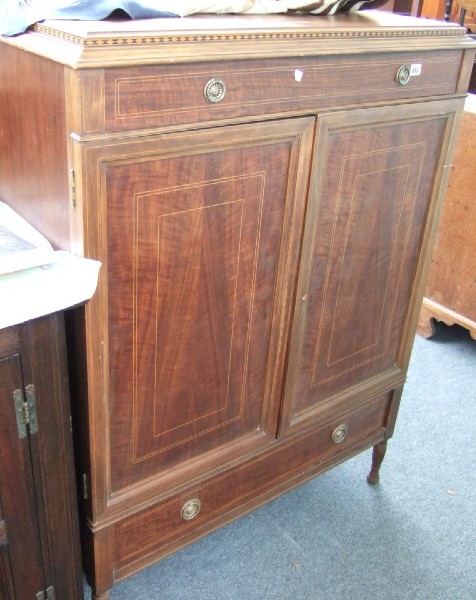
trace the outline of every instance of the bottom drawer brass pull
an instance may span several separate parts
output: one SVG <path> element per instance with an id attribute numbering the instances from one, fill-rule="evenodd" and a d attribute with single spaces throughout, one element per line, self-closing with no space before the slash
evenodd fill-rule
<path id="1" fill-rule="evenodd" d="M 199 514 L 201 507 L 201 501 L 198 499 L 193 499 L 186 501 L 181 510 L 181 516 L 183 520 L 190 520 L 194 518 Z"/>
<path id="2" fill-rule="evenodd" d="M 337 444 L 343 441 L 347 434 L 347 427 L 345 424 L 341 424 L 333 431 L 332 436 L 332 441 Z"/>

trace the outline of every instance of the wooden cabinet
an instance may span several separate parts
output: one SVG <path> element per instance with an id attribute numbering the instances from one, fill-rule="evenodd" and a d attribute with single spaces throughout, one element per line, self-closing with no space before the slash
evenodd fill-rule
<path id="1" fill-rule="evenodd" d="M 82 579 L 71 429 L 63 316 L 59 313 L 0 330 L 0 599 L 5 600 L 78 600 L 82 599 Z"/>
<path id="2" fill-rule="evenodd" d="M 20 180 L 21 166 L 5 157 L 0 194 L 57 244 L 66 238 L 71 250 L 103 261 L 98 294 L 69 322 L 74 417 L 79 436 L 78 468 L 82 486 L 83 561 L 96 599 L 107 600 L 112 584 L 364 449 L 375 447 L 369 481 L 375 484 L 388 440 L 392 434 L 409 359 L 438 212 L 474 56 L 474 45 L 456 24 L 425 22 L 374 11 L 334 17 L 205 17 L 147 22 L 47 23 L 2 45 L 3 82 L 11 71 L 29 73 L 28 87 L 12 90 L 6 83 L 1 113 L 5 136 L 20 164 L 32 158 L 28 142 L 32 132 L 57 150 L 43 177 L 53 178 L 42 198 Z M 27 97 L 45 116 L 18 131 L 9 124 Z"/>

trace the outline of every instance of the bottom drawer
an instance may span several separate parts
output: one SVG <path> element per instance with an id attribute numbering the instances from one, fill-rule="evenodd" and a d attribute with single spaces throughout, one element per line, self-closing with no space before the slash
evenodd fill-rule
<path id="1" fill-rule="evenodd" d="M 303 481 L 383 439 L 389 409 L 393 393 L 391 392 L 347 413 L 341 413 L 334 418 L 328 420 L 326 425 L 284 443 L 277 441 L 271 450 L 168 500 L 125 519 L 114 525 L 114 565 L 116 573 L 130 563 L 150 555 L 150 562 L 181 547 L 268 500 L 282 492 L 291 489 Z"/>

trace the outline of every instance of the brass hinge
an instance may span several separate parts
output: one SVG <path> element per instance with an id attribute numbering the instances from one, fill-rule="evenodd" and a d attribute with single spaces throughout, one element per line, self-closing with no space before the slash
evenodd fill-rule
<path id="1" fill-rule="evenodd" d="M 36 600 L 55 600 L 55 595 L 54 588 L 53 586 L 49 586 L 46 590 L 47 591 L 41 591 L 36 594 Z"/>
<path id="2" fill-rule="evenodd" d="M 25 396 L 22 389 L 14 389 L 13 396 L 17 425 L 19 439 L 23 439 L 29 434 L 36 434 L 38 431 L 36 404 L 35 389 L 33 383 L 25 387 Z"/>
<path id="3" fill-rule="evenodd" d="M 76 182 L 75 173 L 74 169 L 70 169 L 69 172 L 70 179 L 71 195 L 71 200 L 73 209 L 76 208 Z"/>

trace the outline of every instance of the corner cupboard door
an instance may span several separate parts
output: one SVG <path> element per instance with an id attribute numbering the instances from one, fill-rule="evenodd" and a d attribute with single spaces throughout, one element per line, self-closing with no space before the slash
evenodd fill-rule
<path id="1" fill-rule="evenodd" d="M 455 116 L 462 106 L 460 100 L 413 105 L 357 110 L 319 116 L 310 191 L 309 210 L 307 214 L 285 393 L 281 433 L 308 426 L 337 410 L 347 410 L 357 403 L 402 384 L 416 324 L 415 312 L 422 293 L 416 284 L 422 271 L 440 189 Z"/>
<path id="2" fill-rule="evenodd" d="M 34 485 L 34 476 L 30 450 L 30 438 L 27 433 L 27 427 L 21 431 L 21 438 L 17 425 L 15 397 L 25 401 L 25 385 L 23 379 L 21 355 L 16 352 L 6 356 L 0 356 L 0 532 L 0 599 L 5 600 L 24 600 L 36 598 L 37 593 L 46 588 L 45 581 L 44 562 Z M 12 328 L 0 332 L 0 345 L 16 339 L 16 331 Z"/>
<path id="3" fill-rule="evenodd" d="M 91 467 L 96 496 L 95 511 L 112 510 L 133 495 L 135 502 L 189 481 L 275 442 L 283 367 L 282 336 L 286 329 L 300 243 L 315 120 L 304 118 L 155 136 L 115 143 L 77 145 L 85 174 L 84 215 L 86 226 L 85 253 L 103 262 L 98 293 L 86 309 L 89 362 L 92 455 L 106 458 L 104 465 Z"/>

